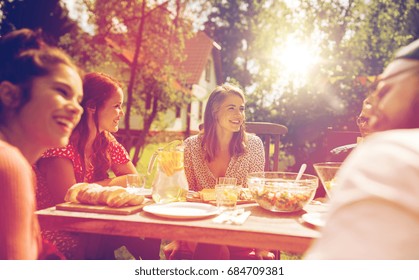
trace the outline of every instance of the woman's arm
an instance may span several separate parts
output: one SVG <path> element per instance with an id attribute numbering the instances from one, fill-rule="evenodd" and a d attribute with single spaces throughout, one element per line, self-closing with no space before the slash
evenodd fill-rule
<path id="1" fill-rule="evenodd" d="M 115 177 L 111 178 L 110 178 L 96 182 L 95 183 L 105 186 L 121 186 L 126 187 L 126 175 L 129 174 L 138 174 L 138 173 L 135 167 L 131 161 L 126 162 L 128 163 L 120 164 L 114 164 L 111 168 L 115 175 Z"/>
<path id="2" fill-rule="evenodd" d="M 132 162 L 127 151 L 125 149 L 114 137 L 113 140 L 110 144 L 108 151 L 111 159 L 111 169 L 115 176 L 115 177 L 106 179 L 96 182 L 101 185 L 108 186 L 121 186 L 126 187 L 126 174 L 138 174 L 136 168 Z"/>
<path id="3" fill-rule="evenodd" d="M 39 160 L 37 164 L 39 169 L 44 175 L 45 182 L 46 186 L 51 194 L 53 200 L 56 204 L 64 202 L 64 198 L 67 191 L 70 187 L 76 183 L 76 181 L 73 164 L 70 159 L 66 158 L 58 157 L 54 157 L 52 158 L 43 158 Z"/>

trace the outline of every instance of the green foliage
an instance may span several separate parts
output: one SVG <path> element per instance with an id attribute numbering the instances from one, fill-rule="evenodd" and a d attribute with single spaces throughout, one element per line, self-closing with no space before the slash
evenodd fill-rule
<path id="1" fill-rule="evenodd" d="M 192 33 L 190 24 L 182 18 L 182 7 L 189 1 L 171 1 L 111 0 L 90 1 L 89 11 L 90 22 L 95 28 L 94 36 L 84 33 L 73 33 L 62 37 L 61 43 L 88 70 L 114 69 L 116 73 L 109 73 L 119 78 L 126 87 L 127 99 L 126 103 L 125 128 L 130 131 L 130 117 L 135 113 L 142 116 L 140 127 L 142 128 L 140 136 L 134 142 L 129 131 L 123 141 L 124 146 L 128 149 L 135 145 L 136 151 L 133 156 L 133 162 L 137 162 L 142 148 L 147 141 L 147 136 L 150 129 L 162 127 L 162 118 L 168 109 L 172 109 L 189 101 L 182 83 L 186 79 L 178 68 L 185 58 L 183 52 L 185 39 Z"/>

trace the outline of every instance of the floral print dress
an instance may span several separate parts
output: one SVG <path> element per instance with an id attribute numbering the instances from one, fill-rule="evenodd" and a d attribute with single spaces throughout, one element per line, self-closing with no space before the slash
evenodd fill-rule
<path id="1" fill-rule="evenodd" d="M 202 135 L 198 134 L 190 137 L 184 141 L 185 148 L 184 153 L 185 157 L 184 162 L 186 175 L 190 190 L 199 191 L 205 188 L 214 188 L 218 178 L 214 176 L 207 165 L 202 147 Z M 225 176 L 237 178 L 237 183 L 245 188 L 247 185 L 247 174 L 253 172 L 260 172 L 264 170 L 265 160 L 264 148 L 263 143 L 259 137 L 252 134 L 247 134 L 248 140 L 246 150 L 244 154 L 238 157 L 232 157 L 227 168 Z"/>

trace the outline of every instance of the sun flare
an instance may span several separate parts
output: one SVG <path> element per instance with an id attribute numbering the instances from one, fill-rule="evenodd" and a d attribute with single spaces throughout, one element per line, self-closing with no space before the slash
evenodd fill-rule
<path id="1" fill-rule="evenodd" d="M 291 82 L 295 85 L 299 85 L 303 84 L 307 81 L 308 75 L 310 71 L 319 61 L 319 56 L 317 50 L 313 45 L 306 42 L 300 41 L 296 39 L 291 37 L 281 46 L 274 50 L 274 56 L 280 65 L 281 77 L 289 82 Z"/>

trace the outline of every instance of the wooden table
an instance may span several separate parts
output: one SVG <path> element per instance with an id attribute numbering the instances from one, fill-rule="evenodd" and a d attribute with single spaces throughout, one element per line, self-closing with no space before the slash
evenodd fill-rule
<path id="1" fill-rule="evenodd" d="M 275 213 L 264 210 L 256 204 L 244 204 L 239 206 L 251 211 L 251 215 L 243 225 L 216 224 L 211 221 L 213 217 L 191 220 L 179 220 L 163 218 L 142 211 L 131 215 L 116 215 L 56 210 L 55 207 L 37 211 L 38 216 L 41 226 L 48 229 L 127 236 L 137 236 L 173 240 L 180 240 L 248 247 L 270 249 L 302 254 L 307 250 L 313 240 L 320 236 L 318 230 L 302 221 L 300 216 L 307 212 L 323 212 L 327 210 L 325 206 L 311 204 L 305 207 L 303 211 L 291 214 Z"/>

